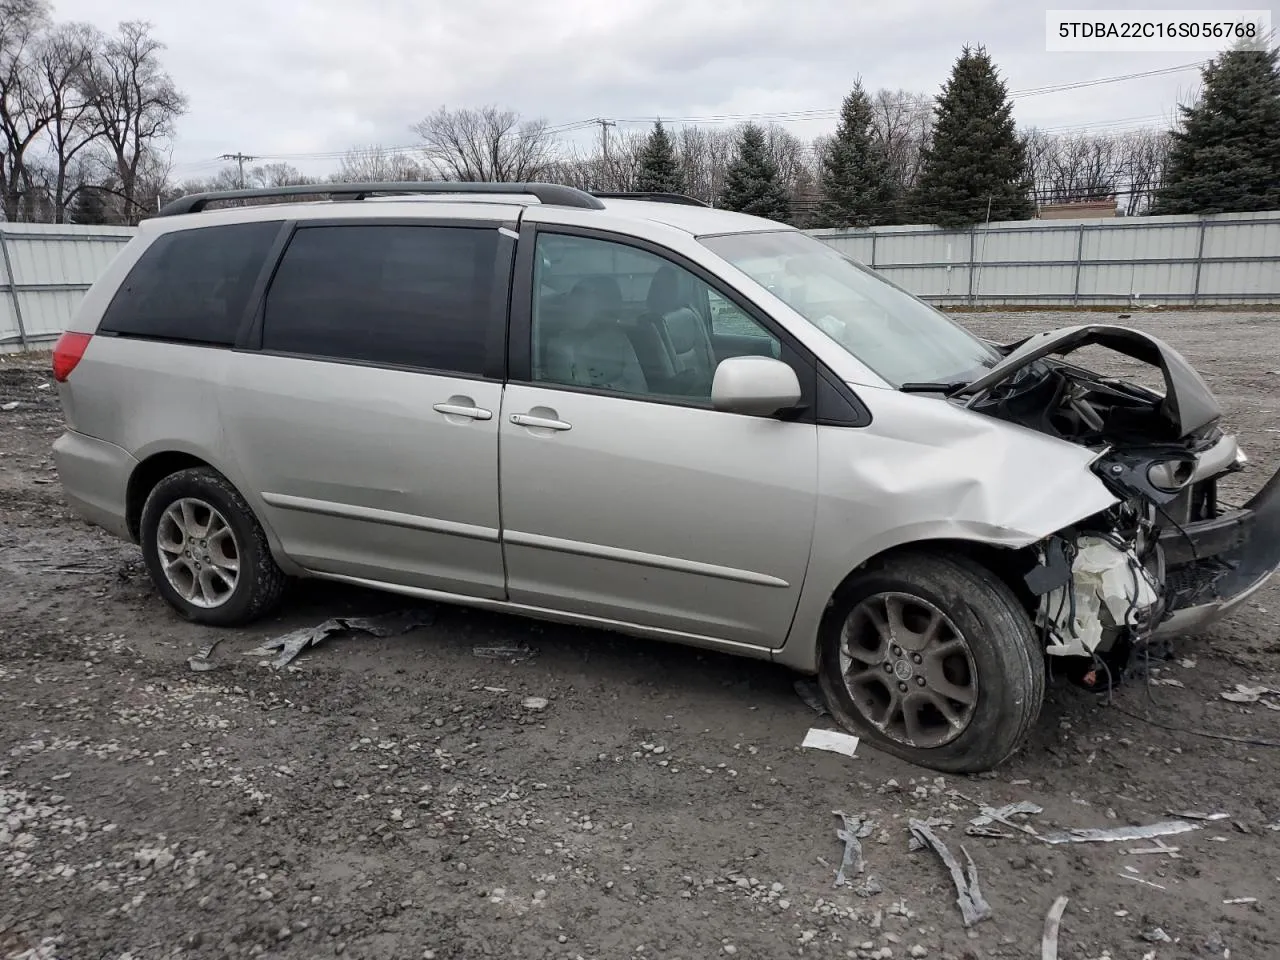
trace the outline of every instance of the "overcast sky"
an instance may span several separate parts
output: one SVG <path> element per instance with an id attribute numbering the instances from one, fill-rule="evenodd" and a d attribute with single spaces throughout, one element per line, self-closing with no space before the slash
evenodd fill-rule
<path id="1" fill-rule="evenodd" d="M 330 171 L 338 162 L 325 156 L 355 146 L 412 144 L 411 123 L 438 108 L 498 104 L 557 125 L 597 117 L 617 119 L 621 130 L 636 129 L 635 119 L 826 112 L 786 125 L 805 138 L 833 129 L 835 109 L 858 74 L 869 89 L 884 87 L 936 93 L 964 43 L 986 45 L 1013 92 L 1196 63 L 1207 53 L 1046 53 L 1044 6 L 1011 0 L 801 0 L 311 0 L 54 0 L 57 19 L 90 21 L 107 30 L 123 19 L 147 19 L 167 48 L 164 61 L 190 103 L 179 125 L 174 158 L 179 179 L 216 173 L 218 153 L 241 151 L 269 160 L 286 159 L 308 172 Z M 1198 86 L 1196 70 L 1015 99 L 1018 123 L 1058 129 L 1117 129 L 1168 122 L 1175 104 Z M 1053 7 L 1140 8 L 1125 0 L 1100 3 L 1053 3 Z M 1164 0 L 1163 9 L 1215 6 Z"/>

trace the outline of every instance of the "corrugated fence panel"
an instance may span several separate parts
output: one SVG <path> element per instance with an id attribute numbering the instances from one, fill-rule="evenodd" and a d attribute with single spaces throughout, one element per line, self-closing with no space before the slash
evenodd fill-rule
<path id="1" fill-rule="evenodd" d="M 1122 305 L 1131 299 L 1175 305 L 1280 304 L 1280 213 L 1276 212 L 1191 216 L 995 223 L 966 230 L 905 226 L 810 232 L 842 253 L 875 268 L 905 288 L 939 305 Z M 136 232 L 133 228 L 0 223 L 3 251 L 12 267 L 13 278 L 0 257 L 0 350 L 48 346 L 69 321 L 83 294 Z"/>
<path id="2" fill-rule="evenodd" d="M 1145 301 L 1184 305 L 1222 303 L 1280 303 L 1280 212 L 1193 216 L 1179 216 L 995 223 L 961 231 L 924 227 L 882 227 L 850 231 L 810 231 L 814 236 L 864 263 L 874 264 L 875 268 L 914 293 L 941 305 L 1074 305 L 1124 304 L 1134 298 Z"/>
<path id="3" fill-rule="evenodd" d="M 47 347 L 67 325 L 83 294 L 136 232 L 133 228 L 12 223 L 0 225 L 4 256 L 0 258 L 0 350 L 14 350 L 28 347 Z M 4 268 L 6 262 L 12 266 L 12 278 Z"/>

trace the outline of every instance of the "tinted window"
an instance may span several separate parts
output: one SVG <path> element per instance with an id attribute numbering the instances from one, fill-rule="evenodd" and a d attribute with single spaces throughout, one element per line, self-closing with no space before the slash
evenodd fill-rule
<path id="1" fill-rule="evenodd" d="M 532 307 L 533 380 L 586 387 L 640 397 L 651 396 L 709 406 L 716 367 L 725 358 L 744 355 L 783 357 L 782 345 L 777 338 L 690 271 L 665 258 L 631 246 L 595 238 L 539 233 L 535 266 L 535 295 Z"/>
<path id="2" fill-rule="evenodd" d="M 280 228 L 280 222 L 258 222 L 175 231 L 162 235 L 145 251 L 110 304 L 99 327 L 105 332 L 228 346 L 234 342 L 256 280 L 269 249 Z"/>
<path id="3" fill-rule="evenodd" d="M 272 351 L 418 367 L 475 375 L 483 373 L 498 237 L 496 229 L 425 226 L 365 226 L 300 227 L 291 240 L 269 291 L 265 307 L 263 348 Z"/>

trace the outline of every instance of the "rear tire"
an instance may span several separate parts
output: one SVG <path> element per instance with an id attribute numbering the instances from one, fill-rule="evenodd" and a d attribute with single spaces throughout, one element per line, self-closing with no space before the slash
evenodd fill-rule
<path id="1" fill-rule="evenodd" d="M 958 554 L 919 552 L 894 556 L 844 585 L 824 619 L 820 639 L 820 684 L 834 720 L 875 747 L 920 766 L 951 773 L 982 773 L 1002 763 L 1017 749 L 1039 716 L 1045 692 L 1044 654 L 1027 613 L 1007 584 L 991 571 Z"/>
<path id="2" fill-rule="evenodd" d="M 162 479 L 148 495 L 141 514 L 140 541 L 146 566 L 161 596 L 179 615 L 193 622 L 216 626 L 239 626 L 261 618 L 280 602 L 286 578 L 274 560 L 266 535 L 247 503 L 227 479 L 208 466 L 181 470 Z"/>

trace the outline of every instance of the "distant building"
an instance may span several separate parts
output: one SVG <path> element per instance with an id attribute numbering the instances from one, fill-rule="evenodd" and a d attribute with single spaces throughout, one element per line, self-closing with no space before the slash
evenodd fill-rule
<path id="1" fill-rule="evenodd" d="M 1116 199 L 1114 196 L 1107 199 L 1040 205 L 1038 209 L 1038 218 L 1059 220 L 1064 219 L 1087 219 L 1113 217 L 1118 216 Z"/>

